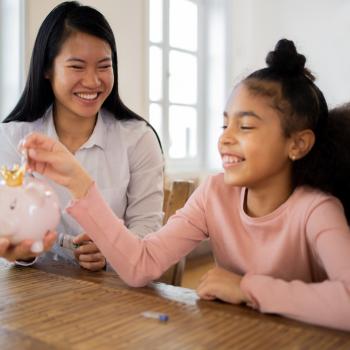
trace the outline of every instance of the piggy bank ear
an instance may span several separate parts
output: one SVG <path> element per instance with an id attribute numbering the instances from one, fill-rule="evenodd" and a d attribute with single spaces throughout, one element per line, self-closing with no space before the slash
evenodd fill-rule
<path id="1" fill-rule="evenodd" d="M 24 190 L 27 195 L 29 195 L 36 205 L 40 207 L 44 206 L 45 202 L 45 198 L 47 195 L 43 187 L 35 183 L 29 183 L 25 188 Z"/>

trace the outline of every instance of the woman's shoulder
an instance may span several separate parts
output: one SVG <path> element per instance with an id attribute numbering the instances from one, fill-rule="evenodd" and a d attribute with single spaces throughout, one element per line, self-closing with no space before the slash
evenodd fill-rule
<path id="1" fill-rule="evenodd" d="M 0 133 L 5 134 L 6 134 L 7 138 L 10 138 L 12 142 L 17 142 L 23 138 L 23 137 L 29 133 L 37 130 L 38 128 L 39 121 L 29 122 L 23 122 L 11 121 L 13 122 L 4 123 L 0 123 Z"/>
<path id="2" fill-rule="evenodd" d="M 140 120 L 119 120 L 111 113 L 103 110 L 102 116 L 104 127 L 107 137 L 108 149 L 114 149 L 118 148 L 127 154 L 129 159 L 138 162 L 142 159 L 156 157 L 157 162 L 164 162 L 161 154 L 161 150 L 156 134 L 149 125 L 147 125 L 146 121 Z"/>
<path id="3" fill-rule="evenodd" d="M 101 115 L 103 120 L 105 124 L 111 127 L 114 127 L 119 128 L 126 132 L 138 132 L 142 131 L 144 132 L 148 130 L 146 129 L 149 129 L 145 120 L 131 119 L 125 120 L 117 119 L 114 114 L 104 109 L 101 110 Z"/>
<path id="4" fill-rule="evenodd" d="M 153 131 L 150 127 L 145 120 L 132 119 L 126 120 L 120 120 L 115 117 L 112 113 L 104 109 L 100 111 L 103 121 L 106 126 L 107 130 L 113 133 L 117 133 L 119 136 L 121 138 L 128 142 L 130 142 L 133 144 L 137 143 L 139 139 L 143 138 L 145 135 L 149 135 L 152 139 L 155 135 Z"/>
<path id="5" fill-rule="evenodd" d="M 33 123 L 27 122 L 13 122 L 15 121 L 7 123 L 0 123 L 0 165 L 11 165 L 18 163 L 19 159 L 18 158 L 19 154 L 18 149 L 19 142 L 29 133 L 35 130 Z"/>

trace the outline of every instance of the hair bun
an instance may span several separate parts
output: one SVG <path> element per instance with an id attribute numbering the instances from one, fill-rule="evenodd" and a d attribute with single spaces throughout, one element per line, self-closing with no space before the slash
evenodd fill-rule
<path id="1" fill-rule="evenodd" d="M 286 39 L 282 39 L 277 42 L 274 51 L 269 52 L 266 58 L 266 62 L 269 68 L 277 73 L 281 75 L 290 76 L 297 76 L 304 75 L 313 81 L 314 78 L 308 69 L 305 68 L 306 59 L 304 55 L 298 53 L 294 44 L 294 42 Z"/>

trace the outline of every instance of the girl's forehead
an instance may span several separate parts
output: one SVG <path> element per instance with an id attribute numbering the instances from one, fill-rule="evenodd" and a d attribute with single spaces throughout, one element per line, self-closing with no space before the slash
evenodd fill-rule
<path id="1" fill-rule="evenodd" d="M 239 84 L 233 88 L 225 106 L 225 111 L 227 115 L 233 114 L 237 111 L 249 109 L 276 109 L 276 104 L 277 100 L 280 100 L 280 89 L 278 84 L 274 83 L 254 82 L 244 81 Z"/>
<path id="2" fill-rule="evenodd" d="M 245 84 L 241 83 L 240 84 L 233 88 L 230 94 L 226 104 L 225 111 L 228 113 L 232 112 L 237 109 L 245 108 L 249 106 L 251 107 L 252 105 L 256 104 L 256 97 L 249 89 Z"/>

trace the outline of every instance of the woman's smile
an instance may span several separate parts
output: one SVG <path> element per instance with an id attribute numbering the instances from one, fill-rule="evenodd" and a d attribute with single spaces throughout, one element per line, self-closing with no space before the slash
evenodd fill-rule
<path id="1" fill-rule="evenodd" d="M 77 92 L 72 94 L 78 99 L 79 104 L 83 104 L 85 106 L 93 106 L 97 103 L 100 104 L 100 97 L 104 95 L 103 94 L 102 92 Z"/>
<path id="2" fill-rule="evenodd" d="M 96 100 L 100 94 L 99 92 L 94 92 L 96 93 L 75 93 L 73 94 L 81 99 L 90 101 L 92 100 Z"/>

